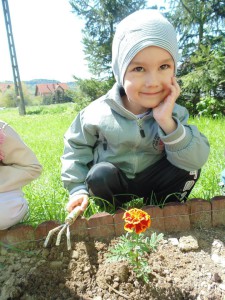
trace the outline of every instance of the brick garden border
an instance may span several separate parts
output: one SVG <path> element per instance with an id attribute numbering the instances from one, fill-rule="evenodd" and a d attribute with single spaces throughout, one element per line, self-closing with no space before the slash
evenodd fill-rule
<path id="1" fill-rule="evenodd" d="M 171 232 L 188 231 L 195 228 L 209 228 L 221 226 L 225 226 L 225 196 L 215 196 L 209 201 L 202 199 L 191 199 L 185 203 L 168 203 L 162 209 L 157 206 L 146 206 L 142 209 L 151 215 L 151 230 L 159 232 Z M 83 217 L 79 217 L 71 227 L 71 236 L 75 236 L 83 239 L 88 237 L 93 239 L 102 238 L 113 238 L 125 233 L 122 217 L 124 212 L 123 210 L 119 210 L 113 215 L 106 213 L 99 213 L 92 216 L 87 220 Z M 32 226 L 19 224 L 14 226 L 9 229 L 0 231 L 0 242 L 6 245 L 18 245 L 45 239 L 49 231 L 59 225 L 59 222 L 53 221 L 47 221 L 40 224 L 37 228 L 33 228 Z"/>

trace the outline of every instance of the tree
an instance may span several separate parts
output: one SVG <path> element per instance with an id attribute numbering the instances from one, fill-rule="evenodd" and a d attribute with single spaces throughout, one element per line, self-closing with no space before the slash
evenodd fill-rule
<path id="1" fill-rule="evenodd" d="M 225 67 L 224 63 L 225 57 L 225 51 L 222 51 L 222 47 L 219 49 L 213 49 L 209 46 L 201 45 L 199 50 L 195 52 L 195 54 L 191 56 L 190 60 L 190 64 L 193 64 L 195 66 L 192 71 L 182 76 L 182 84 L 183 82 L 182 91 L 184 96 L 185 94 L 188 98 L 192 99 L 196 92 L 197 91 L 201 90 L 200 97 L 198 103 L 194 103 L 189 101 L 185 101 L 187 106 L 190 111 L 194 112 L 203 113 L 209 115 L 214 115 L 225 114 L 225 81 L 224 77 L 225 71 Z M 225 41 L 224 44 L 225 47 Z"/>
<path id="2" fill-rule="evenodd" d="M 174 25 L 178 33 L 179 39 L 179 45 L 182 51 L 181 63 L 179 67 L 178 74 L 182 79 L 184 86 L 183 90 L 188 96 L 182 100 L 191 102 L 192 112 L 196 113 L 198 108 L 197 103 L 204 97 L 212 97 L 218 100 L 225 96 L 224 83 L 219 80 L 225 69 L 219 65 L 224 59 L 225 52 L 224 47 L 225 34 L 224 29 L 225 7 L 225 0 L 220 1 L 216 0 L 204 1 L 206 0 L 174 0 L 170 2 L 170 9 L 168 16 L 171 21 Z"/>
<path id="3" fill-rule="evenodd" d="M 220 1 L 216 0 L 204 1 L 206 0 L 174 0 L 170 2 L 170 11 L 168 15 L 175 27 L 179 35 L 179 40 L 180 46 L 183 51 L 183 55 L 184 59 L 195 51 L 200 49 L 200 45 L 212 45 L 215 47 L 224 39 L 225 35 L 224 29 L 225 7 L 225 0 Z"/>
<path id="4" fill-rule="evenodd" d="M 83 109 L 86 106 L 92 101 L 102 96 L 103 95 L 110 89 L 114 82 L 114 79 L 102 80 L 98 80 L 93 78 L 91 79 L 83 79 L 85 80 L 75 77 L 74 78 L 76 81 L 76 89 L 73 93 L 73 97 L 72 97 L 76 105 L 76 109 L 79 110 Z"/>
<path id="5" fill-rule="evenodd" d="M 0 93 L 0 106 L 3 107 L 16 107 L 17 105 L 16 100 L 14 86 L 13 88 L 7 89 L 8 90 L 4 93 Z"/>
<path id="6" fill-rule="evenodd" d="M 85 26 L 83 30 L 83 38 L 84 50 L 90 71 L 94 76 L 102 78 L 108 78 L 112 77 L 111 66 L 111 47 L 116 24 L 125 17 L 131 13 L 139 9 L 145 8 L 147 0 L 134 0 L 136 1 L 128 0 L 70 0 L 73 12 L 82 17 L 85 21 Z"/>

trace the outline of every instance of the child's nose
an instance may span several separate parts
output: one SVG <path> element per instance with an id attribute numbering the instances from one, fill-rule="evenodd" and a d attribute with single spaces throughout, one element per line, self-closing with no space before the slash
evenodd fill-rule
<path id="1" fill-rule="evenodd" d="M 146 72 L 145 85 L 148 86 L 153 86 L 157 85 L 158 80 L 157 78 L 157 74 L 153 72 L 148 72 L 147 74 Z"/>

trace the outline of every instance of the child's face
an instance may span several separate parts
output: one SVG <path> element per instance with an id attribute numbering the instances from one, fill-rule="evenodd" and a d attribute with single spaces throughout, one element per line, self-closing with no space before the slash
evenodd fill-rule
<path id="1" fill-rule="evenodd" d="M 161 48 L 153 46 L 145 48 L 138 53 L 129 64 L 124 77 L 124 87 L 126 95 L 123 98 L 124 106 L 129 110 L 135 114 L 139 114 L 157 106 L 167 97 L 170 92 L 169 86 L 171 85 L 175 67 L 173 59 L 171 55 L 165 50 Z"/>

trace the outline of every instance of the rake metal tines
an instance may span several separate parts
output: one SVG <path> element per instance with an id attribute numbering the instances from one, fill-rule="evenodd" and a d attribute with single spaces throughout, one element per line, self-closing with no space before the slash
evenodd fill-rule
<path id="1" fill-rule="evenodd" d="M 59 231 L 56 241 L 56 246 L 59 246 L 61 239 L 62 235 L 66 230 L 67 245 L 67 249 L 69 250 L 71 249 L 70 232 L 69 226 L 74 223 L 74 222 L 81 213 L 81 207 L 79 206 L 77 206 L 69 213 L 65 220 L 65 224 L 63 224 L 49 231 L 49 232 L 44 243 L 44 247 L 47 247 L 48 242 L 55 232 Z"/>

